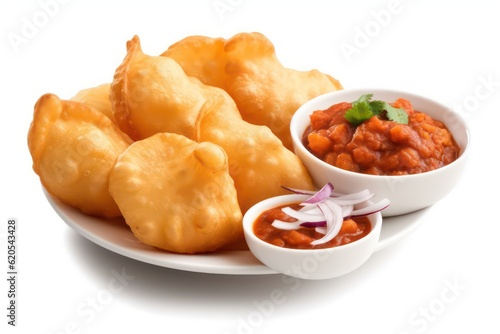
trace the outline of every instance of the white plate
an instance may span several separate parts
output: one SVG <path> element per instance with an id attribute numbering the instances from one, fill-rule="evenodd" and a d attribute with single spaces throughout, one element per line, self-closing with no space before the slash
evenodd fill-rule
<path id="1" fill-rule="evenodd" d="M 86 215 L 77 210 L 63 204 L 44 191 L 49 202 L 60 217 L 73 229 L 92 242 L 118 254 L 143 262 L 163 267 L 193 272 L 234 275 L 257 275 L 276 274 L 277 272 L 265 266 L 255 258 L 244 243 L 234 246 L 229 249 L 208 254 L 190 255 L 172 253 L 160 250 L 143 244 L 136 239 L 122 218 L 107 220 Z M 379 242 L 375 252 L 389 246 L 405 237 L 421 224 L 428 209 L 424 209 L 407 215 L 384 218 Z"/>

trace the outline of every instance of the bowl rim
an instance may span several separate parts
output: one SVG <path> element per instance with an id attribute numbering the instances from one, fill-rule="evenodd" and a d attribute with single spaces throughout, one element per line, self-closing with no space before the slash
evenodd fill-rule
<path id="1" fill-rule="evenodd" d="M 425 175 L 441 173 L 461 162 L 469 155 L 471 144 L 471 133 L 469 125 L 465 120 L 461 114 L 437 100 L 421 95 L 402 90 L 386 88 L 350 88 L 326 93 L 318 96 L 306 102 L 297 109 L 293 115 L 290 122 L 290 130 L 294 151 L 299 150 L 303 151 L 308 157 L 312 158 L 325 168 L 330 169 L 343 175 L 350 176 L 356 175 L 361 178 L 366 179 L 374 179 L 391 178 L 396 177 L 402 179 L 408 179 L 420 177 Z M 301 138 L 302 134 L 298 134 L 294 129 L 300 126 L 298 118 L 306 113 L 310 114 L 315 110 L 311 110 L 310 105 L 314 104 L 322 100 L 328 100 L 337 95 L 352 94 L 356 92 L 363 94 L 368 94 L 367 92 L 375 94 L 380 93 L 388 93 L 405 96 L 412 98 L 417 98 L 436 105 L 445 110 L 456 117 L 465 131 L 465 147 L 461 149 L 458 158 L 447 165 L 438 168 L 433 170 L 415 174 L 401 175 L 378 175 L 366 174 L 342 169 L 332 165 L 318 158 L 303 145 Z M 442 122 L 448 127 L 446 123 L 443 120 Z"/>
<path id="2" fill-rule="evenodd" d="M 310 249 L 301 249 L 280 247 L 269 243 L 257 237 L 253 231 L 253 227 L 258 216 L 265 211 L 275 207 L 283 205 L 287 203 L 293 204 L 300 200 L 309 198 L 311 195 L 295 194 L 286 194 L 265 199 L 252 206 L 244 215 L 242 224 L 245 236 L 245 240 L 249 236 L 261 245 L 265 245 L 265 247 L 280 252 L 285 252 L 293 254 L 318 253 L 327 253 L 346 250 L 357 246 L 367 239 L 368 236 L 373 236 L 373 233 L 380 233 L 383 221 L 383 218 L 381 212 L 379 212 L 369 215 L 371 228 L 368 234 L 362 238 L 354 241 L 350 243 L 338 246 L 324 248 Z M 251 220 L 247 217 L 254 216 Z"/>

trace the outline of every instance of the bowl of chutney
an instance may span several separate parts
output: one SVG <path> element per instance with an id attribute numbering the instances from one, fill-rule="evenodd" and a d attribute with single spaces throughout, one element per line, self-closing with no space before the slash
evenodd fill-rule
<path id="1" fill-rule="evenodd" d="M 470 131 L 464 119 L 450 108 L 435 100 L 419 95 L 402 91 L 386 89 L 347 89 L 318 96 L 301 106 L 292 117 L 290 128 L 295 154 L 301 159 L 317 188 L 328 182 L 334 183 L 339 192 L 352 193 L 366 188 L 376 194 L 374 200 L 387 197 L 391 202 L 390 207 L 383 211 L 383 216 L 394 216 L 409 213 L 433 205 L 447 195 L 459 181 L 463 174 L 470 149 Z"/>
<path id="2" fill-rule="evenodd" d="M 375 249 L 380 237 L 382 222 L 382 216 L 380 211 L 387 205 L 382 201 L 377 204 L 367 201 L 355 204 L 348 208 L 337 206 L 339 211 L 332 207 L 330 214 L 324 214 L 321 219 L 322 210 L 326 212 L 331 204 L 325 204 L 326 209 L 320 206 L 304 208 L 304 202 L 311 200 L 311 194 L 295 194 L 283 195 L 267 199 L 256 204 L 245 213 L 243 220 L 243 226 L 246 243 L 255 257 L 265 265 L 280 273 L 299 278 L 316 280 L 333 278 L 347 274 L 358 268 L 367 261 Z M 331 234 L 330 229 L 323 220 L 330 220 L 334 214 L 341 218 L 335 231 Z"/>

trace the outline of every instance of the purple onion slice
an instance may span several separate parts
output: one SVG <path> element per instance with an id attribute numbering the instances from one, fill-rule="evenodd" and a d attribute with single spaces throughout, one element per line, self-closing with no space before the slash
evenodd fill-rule
<path id="1" fill-rule="evenodd" d="M 297 229 L 301 227 L 315 228 L 317 232 L 325 235 L 319 239 L 311 242 L 312 245 L 318 245 L 329 241 L 337 236 L 342 226 L 344 218 L 367 216 L 383 210 L 389 206 L 390 201 L 386 198 L 374 204 L 371 204 L 363 208 L 354 209 L 354 206 L 368 201 L 375 195 L 368 190 L 364 190 L 354 193 L 341 195 L 334 193 L 334 186 L 330 183 L 328 183 L 318 191 L 314 192 L 284 187 L 282 187 L 297 194 L 310 195 L 312 196 L 300 204 L 303 208 L 296 210 L 289 207 L 282 208 L 282 211 L 297 221 L 293 222 L 287 222 L 276 220 L 271 224 L 278 229 L 289 230 Z"/>

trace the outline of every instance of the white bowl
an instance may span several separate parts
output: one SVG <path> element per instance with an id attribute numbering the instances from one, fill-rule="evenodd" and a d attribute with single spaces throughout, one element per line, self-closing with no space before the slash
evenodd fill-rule
<path id="1" fill-rule="evenodd" d="M 247 211 L 243 219 L 243 224 L 245 239 L 250 250 L 257 259 L 267 266 L 280 273 L 303 279 L 328 279 L 347 274 L 362 265 L 373 253 L 379 240 L 382 223 L 382 216 L 379 212 L 368 216 L 371 224 L 371 231 L 361 239 L 345 245 L 322 249 L 293 249 L 280 247 L 267 243 L 256 236 L 253 231 L 253 225 L 260 214 L 269 209 L 279 206 L 303 201 L 311 196 L 291 194 L 270 198 L 256 204 Z"/>
<path id="2" fill-rule="evenodd" d="M 292 118 L 290 128 L 295 154 L 299 157 L 309 172 L 316 187 L 320 188 L 328 182 L 332 183 L 337 191 L 343 193 L 351 193 L 365 189 L 367 189 L 376 194 L 371 201 L 376 202 L 383 198 L 388 198 L 391 202 L 390 206 L 382 212 L 382 216 L 393 216 L 409 213 L 433 205 L 449 193 L 460 179 L 466 162 L 470 145 L 470 132 L 466 123 L 460 115 L 444 105 L 431 99 L 407 92 L 383 89 L 350 89 L 325 94 L 317 97 L 307 102 L 298 109 Z M 371 175 L 348 171 L 331 165 L 314 156 L 302 143 L 303 133 L 310 124 L 309 115 L 316 110 L 325 109 L 336 103 L 356 101 L 362 94 L 374 94 L 373 99 L 391 102 L 401 97 L 410 101 L 416 111 L 423 112 L 444 123 L 455 139 L 461 150 L 458 158 L 450 164 L 435 170 L 418 174 L 394 176 Z"/>

